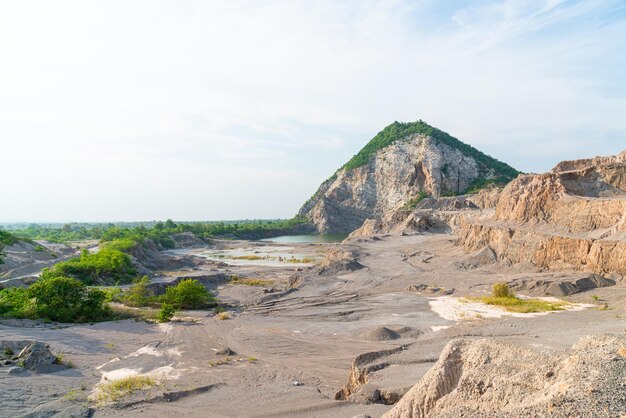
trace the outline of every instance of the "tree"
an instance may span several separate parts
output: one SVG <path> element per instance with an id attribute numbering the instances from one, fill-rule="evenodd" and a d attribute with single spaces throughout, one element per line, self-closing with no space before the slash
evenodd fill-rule
<path id="1" fill-rule="evenodd" d="M 6 255 L 5 251 L 4 253 L 4 248 L 5 248 L 3 244 L 1 242 L 0 245 L 0 265 L 4 264 L 4 258 Z"/>

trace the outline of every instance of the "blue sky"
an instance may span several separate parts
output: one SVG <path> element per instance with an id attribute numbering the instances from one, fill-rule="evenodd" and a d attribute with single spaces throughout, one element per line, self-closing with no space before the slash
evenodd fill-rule
<path id="1" fill-rule="evenodd" d="M 321 183 L 389 122 L 421 119 L 524 171 L 546 171 L 560 160 L 620 152 L 626 146 L 626 5 L 621 1 L 510 0 L 506 1 L 286 1 L 161 1 L 38 1 L 0 1 L 0 175 L 3 179 L 0 221 L 99 221 L 164 219 L 191 220 L 290 217 Z"/>

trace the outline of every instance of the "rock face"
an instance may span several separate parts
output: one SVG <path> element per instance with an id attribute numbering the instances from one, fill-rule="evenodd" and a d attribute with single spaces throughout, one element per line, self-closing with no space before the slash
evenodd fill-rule
<path id="1" fill-rule="evenodd" d="M 493 249 L 499 259 L 507 259 L 514 263 L 528 261 L 542 268 L 552 269 L 571 268 L 602 274 L 614 272 L 626 274 L 626 151 L 617 156 L 562 162 L 549 173 L 526 175 L 521 176 L 507 185 L 501 193 L 493 216 L 463 218 L 460 223 L 458 242 L 468 251 L 475 251 L 487 246 Z"/>
<path id="2" fill-rule="evenodd" d="M 623 379 L 626 374 L 626 362 L 619 352 L 626 346 L 626 335 L 607 334 L 582 338 L 568 353 L 557 353 L 537 350 L 504 342 L 491 340 L 453 340 L 444 349 L 437 363 L 427 373 L 383 418 L 461 417 L 493 417 L 496 410 L 499 417 L 538 416 L 565 417 L 574 416 L 617 417 L 626 410 L 626 399 L 623 395 Z"/>
<path id="3" fill-rule="evenodd" d="M 321 186 L 312 199 L 301 208 L 299 215 L 308 217 L 320 233 L 349 233 L 360 227 L 366 219 L 380 219 L 386 214 L 394 212 L 419 195 L 431 195 L 437 197 L 448 194 L 460 194 L 481 180 L 496 180 L 507 181 L 518 175 L 516 170 L 480 152 L 443 132 L 431 127 L 420 121 L 412 124 L 394 123 L 378 134 L 365 148 Z"/>

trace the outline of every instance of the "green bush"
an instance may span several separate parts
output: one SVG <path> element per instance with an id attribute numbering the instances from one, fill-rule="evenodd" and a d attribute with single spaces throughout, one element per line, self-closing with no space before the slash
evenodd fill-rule
<path id="1" fill-rule="evenodd" d="M 215 299 L 213 295 L 201 284 L 197 280 L 189 279 L 184 279 L 176 285 L 167 288 L 165 293 L 161 298 L 161 302 L 165 304 L 170 304 L 180 309 L 201 309 L 209 306 Z"/>
<path id="2" fill-rule="evenodd" d="M 87 322 L 108 319 L 111 313 L 105 301 L 105 293 L 96 289 L 90 289 L 84 284 L 76 279 L 65 277 L 55 277 L 46 279 L 41 279 L 28 288 L 11 288 L 0 291 L 0 315 L 7 317 L 27 318 L 34 319 L 40 318 L 63 322 Z"/>
<path id="3" fill-rule="evenodd" d="M 161 308 L 157 314 L 157 321 L 160 322 L 169 322 L 172 318 L 176 312 L 176 308 L 172 305 L 167 303 L 163 303 L 165 304 L 162 304 Z"/>
<path id="4" fill-rule="evenodd" d="M 148 285 L 150 284 L 150 279 L 146 276 L 134 280 L 134 284 L 125 292 L 121 298 L 122 302 L 126 305 L 136 307 L 143 307 L 155 302 L 155 298 L 153 292 L 148 289 Z"/>

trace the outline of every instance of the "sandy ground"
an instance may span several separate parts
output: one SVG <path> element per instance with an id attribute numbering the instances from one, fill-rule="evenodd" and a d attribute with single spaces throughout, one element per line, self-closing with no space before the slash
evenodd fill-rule
<path id="1" fill-rule="evenodd" d="M 49 375 L 9 375 L 0 367 L 0 416 L 17 416 L 38 410 L 63 410 L 96 407 L 95 416 L 276 417 L 351 417 L 362 413 L 378 418 L 392 406 L 379 404 L 366 405 L 334 400 L 335 394 L 348 382 L 352 361 L 361 353 L 392 350 L 381 358 L 381 367 L 369 375 L 368 382 L 387 391 L 402 393 L 416 383 L 437 358 L 445 344 L 454 337 L 499 338 L 552 350 L 568 349 L 580 336 L 603 332 L 623 332 L 626 327 L 626 286 L 623 281 L 610 288 L 598 289 L 566 298 L 574 304 L 570 310 L 543 315 L 507 315 L 495 309 L 457 301 L 460 297 L 485 295 L 494 282 L 554 273 L 520 272 L 524 269 L 493 264 L 469 270 L 457 266 L 467 255 L 453 245 L 454 237 L 446 234 L 352 240 L 345 244 L 366 268 L 355 271 L 320 275 L 317 270 L 301 266 L 253 265 L 223 266 L 207 265 L 207 270 L 271 280 L 277 289 L 285 289 L 291 275 L 299 275 L 299 289 L 267 294 L 259 287 L 223 284 L 214 289 L 220 299 L 235 305 L 228 320 L 218 321 L 211 312 L 186 312 L 195 320 L 160 325 L 128 321 L 62 327 L 19 321 L 5 321 L 0 324 L 0 339 L 35 339 L 49 343 L 55 352 L 60 352 L 76 366 L 72 369 Z M 126 398 L 116 406 L 98 406 L 88 399 L 102 381 L 135 374 L 154 375 L 159 385 Z M 289 244 L 281 251 L 316 257 L 332 244 Z M 382 326 L 398 331 L 398 339 L 376 341 L 376 331 Z M 259 243 L 232 242 L 222 243 L 220 249 L 250 249 Z M 407 290 L 410 285 L 425 284 L 440 290 L 419 292 Z M 228 346 L 234 352 L 227 361 L 216 352 Z M 182 273 L 186 276 L 206 272 L 202 269 Z M 170 272 L 162 281 L 177 276 Z M 281 244 L 266 243 L 273 248 Z"/>

